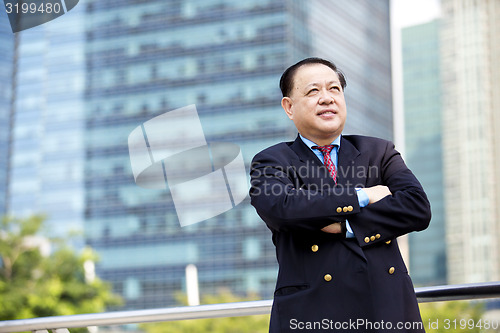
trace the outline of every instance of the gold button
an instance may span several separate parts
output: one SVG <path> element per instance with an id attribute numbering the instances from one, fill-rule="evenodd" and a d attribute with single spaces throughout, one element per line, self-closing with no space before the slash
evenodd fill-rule
<path id="1" fill-rule="evenodd" d="M 324 280 L 328 282 L 332 280 L 332 276 L 330 274 L 326 274 L 324 277 Z"/>
<path id="2" fill-rule="evenodd" d="M 390 267 L 388 271 L 389 274 L 393 274 L 395 272 L 395 268 L 394 267 Z"/>
<path id="3" fill-rule="evenodd" d="M 311 249 L 313 252 L 317 252 L 319 248 L 318 245 L 313 245 L 311 248 Z"/>
<path id="4" fill-rule="evenodd" d="M 341 213 L 342 212 L 342 208 L 340 207 L 339 207 L 336 209 L 337 213 Z"/>
<path id="5" fill-rule="evenodd" d="M 376 237 L 375 236 L 371 236 L 370 239 L 371 241 L 375 241 Z"/>
<path id="6" fill-rule="evenodd" d="M 369 237 L 365 237 L 364 241 L 366 242 L 364 243 L 369 243 L 370 242 L 370 238 Z"/>
<path id="7" fill-rule="evenodd" d="M 386 241 L 385 243 L 389 245 L 391 242 L 391 240 Z"/>
<path id="8" fill-rule="evenodd" d="M 343 212 L 348 212 L 348 207 L 343 207 Z"/>
<path id="9" fill-rule="evenodd" d="M 353 211 L 353 207 L 351 206 L 349 206 L 347 207 L 349 212 L 352 212 Z"/>
<path id="10" fill-rule="evenodd" d="M 380 239 L 381 237 L 381 235 L 379 234 L 377 234 L 375 235 L 376 239 Z"/>

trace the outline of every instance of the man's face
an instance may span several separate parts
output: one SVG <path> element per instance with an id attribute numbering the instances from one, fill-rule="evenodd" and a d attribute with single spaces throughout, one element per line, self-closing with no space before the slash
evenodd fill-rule
<path id="1" fill-rule="evenodd" d="M 307 64 L 298 68 L 293 78 L 292 90 L 289 97 L 282 98 L 282 106 L 290 119 L 293 121 L 299 132 L 303 136 L 319 145 L 324 145 L 329 144 L 342 133 L 346 118 L 346 107 L 343 90 L 340 83 L 338 76 L 332 69 L 322 64 Z"/>

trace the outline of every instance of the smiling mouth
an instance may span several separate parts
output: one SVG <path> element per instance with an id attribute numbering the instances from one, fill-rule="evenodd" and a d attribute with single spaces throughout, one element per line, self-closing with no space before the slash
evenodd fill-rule
<path id="1" fill-rule="evenodd" d="M 325 111 L 321 111 L 317 113 L 318 116 L 327 115 L 333 115 L 337 114 L 337 112 L 332 110 L 323 110 Z"/>

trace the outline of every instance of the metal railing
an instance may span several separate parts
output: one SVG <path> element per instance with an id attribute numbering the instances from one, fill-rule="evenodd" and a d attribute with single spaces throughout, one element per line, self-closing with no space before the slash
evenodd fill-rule
<path id="1" fill-rule="evenodd" d="M 230 317 L 254 315 L 269 314 L 272 306 L 272 300 L 263 300 L 259 301 L 253 301 L 193 306 L 143 310 L 122 311 L 101 313 L 38 318 L 6 321 L 0 322 L 0 333 L 30 331 L 41 333 L 50 330 L 57 333 L 62 332 L 68 332 L 67 328 L 120 325 L 153 322 L 184 320 L 209 318 Z M 500 282 L 493 282 L 489 283 L 483 283 L 439 286 L 416 288 L 415 291 L 419 302 L 428 302 L 496 298 L 500 298 Z"/>

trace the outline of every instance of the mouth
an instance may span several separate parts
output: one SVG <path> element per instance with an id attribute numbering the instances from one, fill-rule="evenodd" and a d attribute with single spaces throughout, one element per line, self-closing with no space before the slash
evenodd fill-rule
<path id="1" fill-rule="evenodd" d="M 337 114 L 337 111 L 329 109 L 325 110 L 324 110 L 317 112 L 317 115 L 321 117 L 331 117 Z"/>

